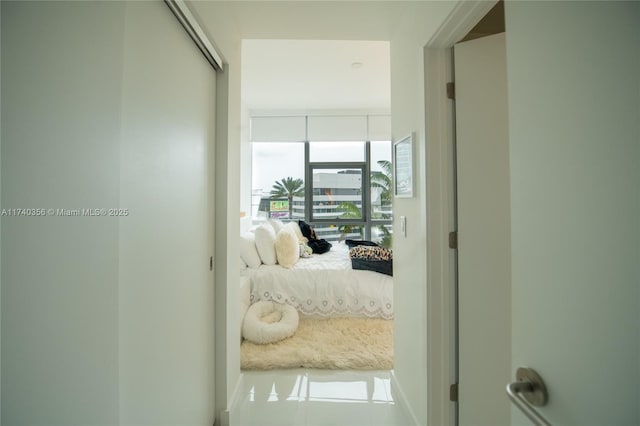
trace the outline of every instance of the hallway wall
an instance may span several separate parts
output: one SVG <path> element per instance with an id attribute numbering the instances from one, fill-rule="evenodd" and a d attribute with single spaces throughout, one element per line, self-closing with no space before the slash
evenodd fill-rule
<path id="1" fill-rule="evenodd" d="M 394 372 L 398 383 L 403 391 L 415 421 L 419 424 L 426 424 L 427 420 L 427 293 L 427 242 L 426 177 L 427 173 L 425 113 L 425 74 L 424 47 L 438 24 L 455 6 L 454 2 L 439 4 L 441 15 L 436 15 L 430 4 L 417 2 L 407 11 L 404 20 L 396 29 L 391 38 L 391 103 L 393 140 L 397 141 L 413 133 L 414 177 L 414 196 L 410 198 L 394 198 L 394 301 L 396 309 L 395 324 L 395 348 L 403 348 L 395 351 Z M 407 224 L 407 235 L 402 237 L 398 220 L 405 215 Z"/>
<path id="2" fill-rule="evenodd" d="M 209 270 L 209 257 L 212 253 L 212 198 L 215 74 L 162 1 L 148 2 L 2 2 L 2 100 L 1 192 L 3 208 L 54 209 L 43 216 L 6 216 L 2 218 L 2 311 L 2 424 L 20 425 L 123 424 L 212 425 L 214 409 L 213 378 L 213 275 Z M 85 216 L 81 209 L 128 209 L 125 216 Z"/>
<path id="3" fill-rule="evenodd" d="M 1 324 L 2 312 L 1 308 L 2 304 L 1 302 L 2 274 L 2 269 L 1 242 L 0 245 L 0 373 L 2 364 L 1 360 L 2 346 L 1 331 L 2 329 Z M 2 177 L 1 168 L 2 136 L 0 130 L 0 210 L 2 207 L 2 199 L 1 192 L 2 182 L 1 175 Z M 1 393 L 2 386 L 2 382 L 0 378 L 0 424 L 2 417 L 2 391 Z M 0 26 L 1 28 L 2 16 L 2 4 L 0 1 Z M 0 215 L 0 237 L 2 234 L 2 218 Z M 0 110 L 1 108 L 2 90 L 0 85 Z M 2 124 L 1 112 L 0 115 L 0 129 L 2 129 Z M 0 71 L 2 68 L 1 63 L 1 59 L 2 55 L 0 53 Z M 1 30 L 0 33 L 0 47 L 2 42 Z"/>
<path id="4" fill-rule="evenodd" d="M 124 5 L 119 3 L 76 3 L 2 2 L 2 208 L 80 209 L 117 207 L 119 203 L 119 153 Z M 67 217 L 62 214 L 43 217 L 7 216 L 2 218 L 2 369 L 2 424 L 118 424 L 118 217 Z"/>

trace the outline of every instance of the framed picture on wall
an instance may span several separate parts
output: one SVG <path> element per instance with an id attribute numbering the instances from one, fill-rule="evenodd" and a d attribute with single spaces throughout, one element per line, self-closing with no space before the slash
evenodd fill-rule
<path id="1" fill-rule="evenodd" d="M 394 195 L 397 197 L 404 197 L 408 198 L 413 196 L 413 153 L 412 134 L 411 134 L 393 143 L 393 169 Z"/>

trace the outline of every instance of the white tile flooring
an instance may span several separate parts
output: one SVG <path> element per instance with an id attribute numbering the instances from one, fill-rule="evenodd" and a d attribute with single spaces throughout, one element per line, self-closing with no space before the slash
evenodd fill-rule
<path id="1" fill-rule="evenodd" d="M 396 398 L 391 386 L 391 371 L 352 371 L 301 369 L 287 370 L 259 371 L 245 371 L 243 379 L 240 399 L 230 414 L 231 426 L 327 426 L 331 425 L 348 426 L 408 426 L 412 424 Z"/>

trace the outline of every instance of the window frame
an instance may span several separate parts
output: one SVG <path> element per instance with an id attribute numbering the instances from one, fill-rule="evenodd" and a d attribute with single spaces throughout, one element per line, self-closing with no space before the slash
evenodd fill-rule
<path id="1" fill-rule="evenodd" d="M 310 144 L 315 141 L 304 141 L 286 143 L 304 143 L 304 186 L 305 190 L 304 201 L 304 220 L 312 226 L 333 225 L 339 226 L 344 225 L 360 226 L 364 232 L 363 239 L 372 240 L 372 227 L 393 225 L 393 209 L 390 219 L 373 219 L 371 189 L 371 141 L 363 141 L 365 150 L 364 161 L 352 161 L 310 162 Z M 362 217 L 358 219 L 320 218 L 313 215 L 313 171 L 325 169 L 357 169 L 361 170 L 362 205 L 361 210 Z M 252 144 L 264 142 L 253 141 Z M 389 141 L 391 149 L 393 144 Z M 326 142 L 330 143 L 340 143 L 338 142 Z"/>
<path id="2" fill-rule="evenodd" d="M 314 163 L 307 163 L 305 182 L 305 213 L 310 213 L 305 215 L 309 223 L 338 223 L 347 225 L 360 224 L 364 227 L 368 217 L 366 209 L 370 202 L 370 180 L 367 174 L 367 166 L 365 162 L 318 162 Z M 313 210 L 314 195 L 313 192 L 313 173 L 317 170 L 329 170 L 332 169 L 359 169 L 361 172 L 361 188 L 362 198 L 361 215 L 360 219 L 318 218 L 314 217 Z"/>
<path id="3" fill-rule="evenodd" d="M 364 231 L 364 240 L 371 240 L 371 231 L 373 227 L 383 225 L 393 225 L 393 219 L 372 219 L 371 190 L 371 141 L 366 140 L 364 144 L 365 153 L 364 162 L 310 162 L 310 141 L 305 141 L 305 221 L 315 226 L 321 224 L 348 225 L 360 226 Z M 360 168 L 362 171 L 362 217 L 359 219 L 322 219 L 313 217 L 313 170 L 320 169 L 335 169 L 337 168 Z"/>

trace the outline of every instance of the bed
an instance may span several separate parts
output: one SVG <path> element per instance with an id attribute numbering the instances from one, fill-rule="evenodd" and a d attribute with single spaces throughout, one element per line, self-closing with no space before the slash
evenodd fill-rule
<path id="1" fill-rule="evenodd" d="M 289 268 L 276 264 L 261 264 L 257 266 L 245 268 L 241 273 L 248 289 L 250 304 L 263 300 L 285 303 L 293 306 L 303 315 L 314 317 L 330 317 L 343 316 L 393 319 L 393 281 L 391 276 L 374 271 L 353 269 L 348 246 L 343 243 L 333 243 L 331 250 L 323 254 L 314 254 L 307 258 L 301 258 Z"/>

